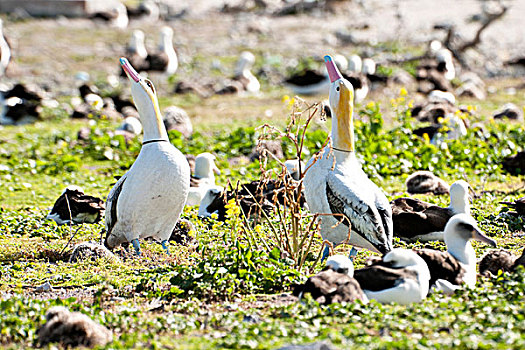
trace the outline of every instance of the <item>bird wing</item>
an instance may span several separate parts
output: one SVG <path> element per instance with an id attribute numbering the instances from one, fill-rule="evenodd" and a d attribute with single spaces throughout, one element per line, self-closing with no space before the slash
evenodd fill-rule
<path id="1" fill-rule="evenodd" d="M 421 249 L 414 251 L 427 263 L 431 276 L 430 285 L 432 285 L 439 279 L 445 280 L 455 285 L 461 285 L 463 282 L 463 278 L 465 270 L 459 261 L 453 256 L 450 253 L 446 252 L 429 249 Z"/>
<path id="2" fill-rule="evenodd" d="M 417 275 L 416 272 L 402 268 L 394 268 L 387 266 L 381 260 L 378 263 L 359 269 L 354 272 L 354 278 L 356 279 L 363 290 L 380 291 L 395 287 L 404 279 L 408 278 L 417 279 Z"/>
<path id="3" fill-rule="evenodd" d="M 121 177 L 111 190 L 108 196 L 106 203 L 106 214 L 105 218 L 106 228 L 106 239 L 110 234 L 117 221 L 117 203 L 125 181 L 127 177 L 127 173 Z"/>
<path id="4" fill-rule="evenodd" d="M 453 214 L 448 208 L 443 208 L 416 199 L 408 198 L 399 198 L 391 202 L 393 222 L 393 231 L 396 236 L 404 238 L 410 239 L 416 236 L 424 235 L 430 233 L 444 231 L 445 225 Z"/>
<path id="5" fill-rule="evenodd" d="M 349 183 L 334 173 L 330 173 L 327 177 L 326 190 L 327 199 L 331 210 L 333 214 L 343 214 L 344 216 L 342 223 L 348 226 L 350 221 L 352 230 L 370 242 L 382 252 L 386 253 L 391 247 L 384 227 L 382 218 L 374 202 L 374 198 L 370 196 L 370 187 L 363 184 L 355 183 Z"/>

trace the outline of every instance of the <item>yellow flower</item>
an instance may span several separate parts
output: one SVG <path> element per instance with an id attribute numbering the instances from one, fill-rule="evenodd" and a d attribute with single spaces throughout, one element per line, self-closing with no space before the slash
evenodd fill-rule
<path id="1" fill-rule="evenodd" d="M 399 95 L 402 96 L 406 96 L 408 92 L 407 91 L 403 86 L 400 90 Z"/>
<path id="2" fill-rule="evenodd" d="M 375 103 L 374 101 L 370 101 L 366 106 L 367 109 L 373 109 L 375 107 Z"/>
<path id="3" fill-rule="evenodd" d="M 262 231 L 262 226 L 259 224 L 258 224 L 254 227 L 254 231 L 257 233 L 261 233 Z"/>
<path id="4" fill-rule="evenodd" d="M 423 134 L 423 138 L 425 142 L 425 143 L 429 143 L 430 141 L 429 135 L 426 133 Z"/>
<path id="5" fill-rule="evenodd" d="M 445 120 L 443 117 L 438 117 L 438 120 L 437 120 L 439 124 L 443 124 Z"/>
<path id="6" fill-rule="evenodd" d="M 410 100 L 408 103 L 408 107 L 411 108 L 413 108 L 414 104 L 413 106 L 414 103 L 414 100 Z"/>
<path id="7" fill-rule="evenodd" d="M 472 112 L 475 108 L 471 105 L 468 105 L 467 108 L 468 112 Z"/>
<path id="8" fill-rule="evenodd" d="M 282 103 L 285 103 L 289 101 L 290 99 L 291 98 L 287 95 L 284 95 L 282 98 Z"/>
<path id="9" fill-rule="evenodd" d="M 214 213 L 211 214 L 211 218 L 214 220 L 217 220 L 218 218 L 218 214 L 214 212 Z"/>

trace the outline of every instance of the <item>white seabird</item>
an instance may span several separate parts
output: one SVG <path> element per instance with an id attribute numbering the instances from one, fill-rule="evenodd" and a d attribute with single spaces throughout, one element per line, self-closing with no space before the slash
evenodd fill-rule
<path id="1" fill-rule="evenodd" d="M 148 65 L 147 70 L 152 71 L 162 71 L 170 75 L 176 73 L 178 66 L 178 58 L 175 50 L 173 46 L 173 31 L 169 26 L 165 26 L 161 28 L 158 49 L 158 53 L 148 54 L 146 59 L 148 63 L 146 64 Z"/>
<path id="2" fill-rule="evenodd" d="M 428 267 L 424 260 L 413 251 L 400 248 L 396 248 L 385 255 L 382 260 L 379 260 L 364 268 L 354 272 L 354 277 L 359 283 L 368 299 L 374 299 L 381 303 L 387 303 L 396 302 L 403 305 L 421 301 L 427 296 L 429 289 L 430 272 Z"/>
<path id="3" fill-rule="evenodd" d="M 11 50 L 4 36 L 3 31 L 3 22 L 1 18 L 0 21 L 0 77 L 4 75 L 11 58 Z"/>
<path id="4" fill-rule="evenodd" d="M 422 249 L 415 252 L 425 260 L 431 272 L 430 286 L 435 285 L 446 293 L 452 292 L 464 283 L 469 287 L 474 287 L 476 283 L 476 254 L 470 242 L 472 239 L 480 241 L 495 247 L 496 242 L 482 233 L 476 222 L 476 220 L 468 214 L 462 213 L 454 216 L 449 220 L 445 228 L 444 238 L 447 248 L 446 252 L 429 249 Z"/>
<path id="5" fill-rule="evenodd" d="M 164 249 L 168 251 L 166 244 L 180 216 L 187 198 L 190 185 L 190 168 L 185 156 L 169 142 L 168 136 L 163 123 L 154 86 L 150 81 L 141 77 L 133 68 L 125 58 L 121 58 L 121 64 L 132 84 L 131 89 L 133 99 L 139 113 L 144 132 L 142 148 L 135 162 L 126 174 L 120 178 L 109 194 L 106 205 L 106 231 L 105 247 L 112 248 L 124 242 L 132 242 L 136 252 L 140 256 L 139 238 L 152 237 L 162 243 Z"/>
<path id="6" fill-rule="evenodd" d="M 450 203 L 448 207 L 442 207 L 414 198 L 408 198 L 404 197 L 395 199 L 391 202 L 394 233 L 395 236 L 409 242 L 439 240 L 444 240 L 444 231 L 447 223 L 454 215 L 462 213 L 470 214 L 470 205 L 469 184 L 463 180 L 458 180 L 451 185 L 450 190 Z"/>
<path id="7" fill-rule="evenodd" d="M 392 249 L 393 230 L 392 225 L 392 211 L 388 200 L 385 195 L 365 174 L 355 154 L 353 122 L 353 99 L 354 91 L 352 85 L 342 77 L 330 56 L 325 56 L 326 65 L 331 81 L 329 99 L 332 116 L 332 125 L 331 142 L 307 163 L 304 183 L 306 200 L 310 210 L 314 213 L 329 214 L 339 214 L 320 217 L 321 223 L 321 234 L 324 239 L 336 245 L 344 242 L 360 247 L 385 254 Z M 328 246 L 322 258 L 328 255 Z M 355 254 L 356 250 L 352 249 L 351 255 Z"/>
<path id="8" fill-rule="evenodd" d="M 216 165 L 215 162 L 216 157 L 210 153 L 206 152 L 198 155 L 195 159 L 195 173 L 191 178 L 190 182 L 191 186 L 187 197 L 186 205 L 190 206 L 199 205 L 209 189 L 213 188 L 219 190 L 223 188 L 215 185 L 215 174 L 219 175 L 220 171 Z"/>

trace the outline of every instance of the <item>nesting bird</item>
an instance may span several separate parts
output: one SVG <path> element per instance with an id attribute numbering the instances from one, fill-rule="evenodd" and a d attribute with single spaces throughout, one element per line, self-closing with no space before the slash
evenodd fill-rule
<path id="1" fill-rule="evenodd" d="M 113 340 L 113 335 L 110 330 L 94 321 L 86 315 L 79 312 L 71 312 L 63 306 L 56 306 L 49 309 L 46 314 L 46 323 L 37 330 L 38 340 L 39 346 L 44 346 L 50 343 L 59 343 L 66 348 L 82 346 L 87 347 L 104 346 Z"/>
<path id="2" fill-rule="evenodd" d="M 518 215 L 525 216 L 525 197 L 523 197 L 516 200 L 512 202 L 500 202 L 500 204 L 503 204 L 515 210 L 514 214 L 515 213 Z"/>
<path id="3" fill-rule="evenodd" d="M 126 48 L 126 56 L 132 66 L 136 68 L 139 72 L 148 68 L 146 64 L 146 59 L 148 55 L 144 40 L 145 40 L 145 36 L 143 31 L 136 29 L 132 33 L 130 40 Z M 125 72 L 121 69 L 121 76 L 125 76 Z"/>
<path id="4" fill-rule="evenodd" d="M 391 202 L 394 235 L 404 240 L 411 242 L 419 240 L 423 241 L 438 240 L 443 240 L 445 226 L 452 216 L 461 213 L 470 214 L 470 205 L 469 186 L 467 182 L 463 180 L 458 180 L 451 185 L 450 190 L 450 205 L 445 208 L 441 207 L 413 198 L 397 198 Z"/>
<path id="5" fill-rule="evenodd" d="M 356 279 L 353 278 L 354 270 L 352 261 L 345 256 L 341 255 L 335 255 L 328 258 L 325 268 L 316 275 L 311 277 L 302 285 L 296 287 L 293 294 L 300 298 L 305 294 L 310 293 L 315 300 L 326 305 L 333 303 L 348 302 L 353 302 L 357 300 L 367 302 L 368 300 Z"/>
<path id="6" fill-rule="evenodd" d="M 492 275 L 497 276 L 498 271 L 506 272 L 510 272 L 514 271 L 517 267 L 521 265 L 525 266 L 525 249 L 523 252 L 522 256 L 518 257 L 514 255 L 509 251 L 504 249 L 494 249 L 487 252 L 482 258 L 479 263 L 479 271 L 480 275 L 488 277 Z"/>
<path id="7" fill-rule="evenodd" d="M 190 187 L 186 204 L 190 206 L 199 205 L 207 192 L 209 188 L 216 188 L 222 191 L 222 187 L 216 186 L 215 183 L 215 174 L 219 175 L 220 171 L 216 165 L 215 162 L 216 157 L 210 153 L 206 152 L 198 155 L 195 159 L 195 173 L 191 176 Z"/>
<path id="8" fill-rule="evenodd" d="M 158 47 L 158 52 L 149 54 L 146 58 L 147 66 L 145 70 L 152 71 L 160 71 L 170 75 L 174 74 L 177 70 L 178 66 L 178 60 L 176 52 L 173 46 L 173 30 L 169 27 L 165 26 L 161 28 Z"/>
<path id="9" fill-rule="evenodd" d="M 385 255 L 381 260 L 377 260 L 369 265 L 354 272 L 354 276 L 363 290 L 368 299 L 374 299 L 381 303 L 387 303 L 396 302 L 400 304 L 408 304 L 422 301 L 427 296 L 429 289 L 430 272 L 428 267 L 424 260 L 413 251 L 399 248 L 395 248 Z"/>
<path id="10" fill-rule="evenodd" d="M 365 174 L 356 156 L 355 151 L 353 123 L 353 103 L 354 91 L 352 85 L 342 77 L 331 57 L 325 55 L 325 60 L 330 79 L 329 102 L 333 118 L 330 143 L 307 163 L 307 169 L 304 179 L 305 195 L 310 211 L 314 213 L 335 214 L 321 217 L 321 234 L 324 239 L 335 245 L 345 242 L 349 244 L 385 254 L 392 250 L 393 229 L 392 224 L 392 211 L 389 203 L 384 193 Z M 325 257 L 330 253 L 327 245 L 323 255 Z M 353 247 L 351 254 L 356 254 Z"/>
<path id="11" fill-rule="evenodd" d="M 167 242 L 179 218 L 187 198 L 190 185 L 190 172 L 189 165 L 183 154 L 170 143 L 159 111 L 159 107 L 155 89 L 151 81 L 143 78 L 136 72 L 126 59 L 121 58 L 121 64 L 126 72 L 131 83 L 132 95 L 143 125 L 144 133 L 141 151 L 134 163 L 126 174 L 122 176 L 112 189 L 106 203 L 106 233 L 105 245 L 110 249 L 124 242 L 131 242 L 137 254 L 140 255 L 139 238 L 152 237 L 163 245 L 164 249 L 168 252 Z"/>
<path id="12" fill-rule="evenodd" d="M 251 70 L 255 61 L 255 56 L 251 52 L 245 51 L 241 53 L 241 54 L 237 62 L 233 78 L 226 85 L 216 92 L 218 94 L 226 94 L 247 92 L 251 94 L 260 92 L 260 83 Z"/>
<path id="13" fill-rule="evenodd" d="M 509 173 L 514 175 L 525 174 L 525 151 L 521 151 L 514 155 L 508 156 L 503 159 L 501 164 L 503 169 Z"/>
<path id="14" fill-rule="evenodd" d="M 411 194 L 416 194 L 420 193 L 424 194 L 431 193 L 436 195 L 447 194 L 449 193 L 450 186 L 446 182 L 429 171 L 417 171 L 408 177 L 405 183 L 407 188 L 407 192 Z"/>
<path id="15" fill-rule="evenodd" d="M 4 76 L 11 59 L 11 50 L 9 45 L 3 33 L 3 21 L 4 20 L 0 19 L 0 77 Z"/>
<path id="16" fill-rule="evenodd" d="M 444 238 L 447 249 L 446 252 L 429 249 L 422 249 L 415 252 L 427 263 L 431 274 L 430 285 L 435 285 L 444 292 L 448 293 L 452 292 L 464 283 L 469 287 L 474 287 L 476 282 L 476 255 L 470 241 L 474 239 L 495 247 L 497 243 L 487 236 L 481 231 L 476 222 L 469 214 L 464 213 L 455 215 L 449 220 L 445 227 Z"/>
<path id="17" fill-rule="evenodd" d="M 96 197 L 86 195 L 80 187 L 76 186 L 68 186 L 62 193 L 60 197 L 56 201 L 52 209 L 46 218 L 54 220 L 59 225 L 67 224 L 71 222 L 76 224 L 89 223 L 95 223 L 100 220 L 102 212 L 105 210 L 104 201 Z"/>

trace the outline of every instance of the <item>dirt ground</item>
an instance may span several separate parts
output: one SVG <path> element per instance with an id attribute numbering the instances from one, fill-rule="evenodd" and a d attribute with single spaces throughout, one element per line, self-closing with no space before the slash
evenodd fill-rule
<path id="1" fill-rule="evenodd" d="M 281 56 L 285 59 L 283 63 L 285 67 L 293 66 L 298 58 L 310 56 L 318 57 L 327 53 L 360 54 L 374 57 L 380 62 L 391 54 L 391 50 L 381 49 L 379 44 L 392 41 L 422 46 L 431 39 L 442 38 L 444 33 L 432 29 L 433 24 L 446 22 L 456 24 L 465 37 L 470 38 L 479 26 L 480 22 L 466 23 L 469 18 L 480 12 L 481 4 L 489 1 L 467 0 L 462 1 L 448 0 L 439 1 L 427 0 L 364 0 L 344 1 L 337 5 L 335 12 L 314 11 L 309 14 L 289 16 L 274 16 L 268 13 L 283 4 L 276 0 L 266 0 L 270 5 L 268 10 L 233 13 L 219 12 L 225 3 L 250 6 L 250 1 L 199 0 L 193 1 L 165 0 L 173 7 L 173 13 L 185 13 L 167 23 L 133 20 L 125 31 L 111 28 L 105 24 L 84 19 L 39 19 L 13 22 L 8 19 L 4 30 L 13 47 L 13 56 L 16 64 L 10 75 L 11 80 L 33 81 L 59 86 L 60 93 L 73 93 L 74 75 L 79 71 L 89 72 L 95 79 L 118 72 L 117 60 L 124 52 L 124 48 L 132 30 L 140 28 L 146 32 L 146 46 L 151 49 L 155 48 L 160 25 L 168 24 L 175 30 L 174 42 L 181 62 L 178 74 L 183 76 L 190 71 L 185 65 L 193 64 L 191 72 L 204 79 L 210 74 L 210 67 L 218 57 L 237 55 L 241 49 L 250 49 L 264 57 Z M 490 64 L 493 71 L 502 71 L 501 62 L 512 58 L 525 56 L 525 28 L 522 24 L 522 16 L 525 12 L 525 1 L 512 1 L 507 3 L 509 8 L 504 18 L 487 29 L 482 38 L 481 50 L 487 58 L 498 58 Z M 337 32 L 353 36 L 357 44 L 346 44 L 336 37 Z"/>

